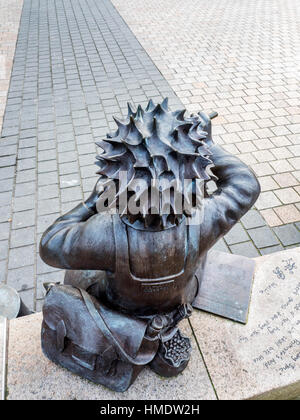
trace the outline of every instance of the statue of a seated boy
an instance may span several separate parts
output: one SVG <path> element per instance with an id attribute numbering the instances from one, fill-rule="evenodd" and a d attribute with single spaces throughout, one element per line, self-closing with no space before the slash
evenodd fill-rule
<path id="1" fill-rule="evenodd" d="M 118 391 L 126 390 L 146 364 L 162 376 L 175 376 L 187 366 L 191 351 L 189 339 L 183 336 L 178 328 L 178 323 L 192 313 L 191 305 L 200 287 L 208 250 L 225 235 L 254 204 L 260 192 L 259 184 L 253 172 L 241 161 L 213 143 L 211 131 L 211 116 L 201 113 L 184 118 L 184 111 L 170 112 L 166 100 L 155 106 L 151 100 L 145 110 L 140 107 L 134 112 L 130 106 L 126 121 L 116 120 L 118 130 L 97 144 L 104 152 L 97 157 L 99 179 L 90 197 L 54 223 L 43 235 L 40 246 L 40 256 L 49 265 L 70 270 L 84 270 L 67 272 L 65 286 L 51 285 L 45 299 L 42 341 L 44 353 L 52 360 L 87 378 Z M 205 187 L 211 180 L 215 181 L 217 189 L 210 195 Z M 194 276 L 198 269 L 198 279 Z"/>

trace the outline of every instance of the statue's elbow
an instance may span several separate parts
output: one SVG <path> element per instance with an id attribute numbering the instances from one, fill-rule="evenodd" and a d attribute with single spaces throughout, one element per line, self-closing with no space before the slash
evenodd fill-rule
<path id="1" fill-rule="evenodd" d="M 258 199 L 261 192 L 261 186 L 257 178 L 253 172 L 251 179 L 251 185 L 250 192 L 251 190 L 252 204 L 250 205 L 254 205 L 257 200 Z"/>
<path id="2" fill-rule="evenodd" d="M 39 247 L 39 254 L 42 260 L 47 264 L 54 267 L 59 267 L 59 256 L 57 250 L 51 240 L 50 240 L 43 235 L 40 242 Z"/>

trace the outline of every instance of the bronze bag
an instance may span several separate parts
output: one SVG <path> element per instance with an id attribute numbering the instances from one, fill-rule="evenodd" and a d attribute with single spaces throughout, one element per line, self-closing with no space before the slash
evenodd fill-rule
<path id="1" fill-rule="evenodd" d="M 126 391 L 144 366 L 152 361 L 157 352 L 159 344 L 158 339 L 154 340 L 145 337 L 147 326 L 147 321 L 121 314 L 100 303 L 92 296 L 82 289 L 64 285 L 53 285 L 48 291 L 43 309 L 42 340 L 42 348 L 45 355 L 54 362 L 61 365 L 75 373 L 92 381 L 106 386 L 113 390 Z"/>

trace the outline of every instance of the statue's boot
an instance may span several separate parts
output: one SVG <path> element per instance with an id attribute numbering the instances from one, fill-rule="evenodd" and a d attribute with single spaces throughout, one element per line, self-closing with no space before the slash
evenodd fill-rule
<path id="1" fill-rule="evenodd" d="M 186 337 L 181 334 L 180 330 L 177 331 L 172 338 L 166 341 L 161 341 L 160 344 L 159 349 L 154 359 L 150 362 L 149 366 L 153 371 L 161 376 L 168 377 L 172 377 L 177 375 L 183 371 L 187 366 L 190 359 L 191 347 L 190 340 Z"/>
<path id="2" fill-rule="evenodd" d="M 192 308 L 190 304 L 183 304 L 172 313 L 164 317 L 168 320 L 166 326 L 160 333 L 160 345 L 157 353 L 154 359 L 150 362 L 149 367 L 155 372 L 161 376 L 170 377 L 175 376 L 182 372 L 187 366 L 190 359 L 191 350 L 192 350 L 189 338 L 184 336 L 180 331 L 177 326 L 180 321 L 192 315 Z"/>

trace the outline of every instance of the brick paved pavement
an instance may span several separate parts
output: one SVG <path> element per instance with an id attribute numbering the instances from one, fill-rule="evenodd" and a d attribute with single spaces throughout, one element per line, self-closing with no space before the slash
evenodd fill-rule
<path id="1" fill-rule="evenodd" d="M 0 0 L 0 133 L 2 126 L 2 122 L 6 101 L 6 97 L 9 85 L 10 74 L 12 66 L 15 47 L 16 40 L 18 35 L 19 21 L 22 8 L 23 0 Z"/>
<path id="2" fill-rule="evenodd" d="M 117 8 L 155 63 L 189 111 L 194 112 L 200 109 L 218 110 L 220 117 L 214 130 L 218 135 L 217 140 L 229 151 L 237 155 L 254 169 L 260 180 L 263 192 L 256 206 L 270 227 L 300 221 L 300 4 L 299 0 L 210 0 L 150 0 L 146 3 L 142 0 L 112 0 Z"/>
<path id="3" fill-rule="evenodd" d="M 40 0 L 25 0 L 21 22 L 0 144 L 0 176 L 1 182 L 0 209 L 0 264 L 1 280 L 16 288 L 30 308 L 40 309 L 43 295 L 42 283 L 46 281 L 60 281 L 63 277 L 63 271 L 54 269 L 44 264 L 38 256 L 38 245 L 41 234 L 59 215 L 73 207 L 91 191 L 97 178 L 95 174 L 97 168 L 94 164 L 96 151 L 95 143 L 113 127 L 112 114 L 127 113 L 127 101 L 145 104 L 150 97 L 157 101 L 169 95 L 171 105 L 178 109 L 180 102 L 170 87 L 108 0 L 58 0 L 54 1 Z"/>
<path id="4" fill-rule="evenodd" d="M 17 289 L 29 307 L 40 310 L 43 296 L 42 283 L 46 281 L 60 281 L 63 277 L 63 271 L 54 269 L 44 264 L 38 256 L 38 245 L 41 234 L 54 219 L 72 207 L 90 192 L 96 180 L 94 158 L 96 150 L 94 142 L 106 134 L 109 128 L 113 128 L 112 114 L 125 113 L 127 101 L 145 104 L 149 97 L 157 101 L 169 95 L 171 108 L 180 108 L 180 100 L 190 107 L 199 105 L 187 100 L 168 73 L 174 70 L 163 70 L 163 58 L 153 57 L 165 77 L 160 72 L 118 13 L 109 0 L 25 0 L 0 143 L 0 281 L 5 281 Z M 192 81 L 194 75 L 182 73 L 178 80 L 181 87 L 196 96 L 196 82 L 203 96 L 202 108 L 210 109 L 207 101 L 216 99 L 220 113 L 219 123 L 225 122 L 226 132 L 222 132 L 221 124 L 215 127 L 218 136 L 217 140 L 236 153 L 242 150 L 241 157 L 245 160 L 255 155 L 251 145 L 273 143 L 281 138 L 292 143 L 283 150 L 290 150 L 297 135 L 283 133 L 270 139 L 263 136 L 253 139 L 249 133 L 260 129 L 255 126 L 263 119 L 258 110 L 252 110 L 244 103 L 231 105 L 245 107 L 241 113 L 236 107 L 234 115 L 243 115 L 244 121 L 227 121 L 230 116 L 226 104 L 228 88 L 220 90 L 220 96 L 207 98 L 219 83 L 217 79 L 218 71 L 222 66 L 213 55 L 208 59 L 216 68 L 216 80 L 207 66 L 203 64 L 203 79 L 197 82 Z M 219 250 L 253 256 L 300 244 L 300 223 L 270 228 L 257 210 L 253 209 L 217 246 Z M 290 199 L 285 187 L 296 193 L 294 186 L 285 186 L 281 191 L 281 198 L 268 190 L 269 197 L 264 195 L 260 203 L 279 200 Z M 168 47 L 170 38 L 166 23 L 165 37 L 162 41 L 165 55 L 172 64 Z M 226 72 L 221 73 L 227 87 L 232 73 L 230 66 L 226 66 Z M 154 16 L 153 7 L 160 3 L 149 0 L 149 16 Z M 177 69 L 180 63 L 173 43 L 172 52 Z M 230 134 L 229 124 L 238 124 L 244 131 L 233 130 Z M 156 30 L 156 21 L 151 26 L 145 15 L 143 25 Z M 180 18 L 185 17 L 183 9 L 179 9 L 182 13 L 177 16 L 179 28 L 183 27 Z M 240 84 L 241 88 L 248 81 L 244 80 L 235 81 L 235 89 Z M 293 165 L 295 157 L 284 160 L 285 164 Z M 275 176 L 265 174 L 267 180 L 277 182 Z M 132 9 L 132 19 L 137 19 L 139 11 Z M 266 117 L 276 126 L 281 126 L 276 119 Z M 193 68 L 195 51 L 189 53 Z M 291 126 L 291 114 L 284 116 L 289 122 L 286 126 Z M 179 30 L 173 41 L 180 44 Z M 268 63 L 263 61 L 261 65 L 263 74 Z M 139 4 L 137 0 L 129 0 L 128 5 Z M 247 67 L 247 71 L 252 83 L 251 68 Z M 257 151 L 272 152 L 257 146 Z M 220 4 L 218 0 L 213 0 L 207 4 Z M 156 38 L 150 30 L 152 42 Z M 280 100 L 272 97 L 272 104 Z M 197 4 L 188 0 L 185 4 L 193 3 L 196 8 Z M 225 108 L 219 109 L 221 100 Z M 179 8 L 179 2 L 171 0 Z M 296 107 L 288 103 L 288 109 Z M 248 55 L 242 50 L 242 57 Z M 148 54 L 153 54 L 147 46 Z M 184 87 L 182 78 L 186 77 Z M 292 31 L 292 25 L 286 31 Z M 272 80 L 267 77 L 265 83 Z M 265 130 L 271 127 L 260 127 Z"/>

